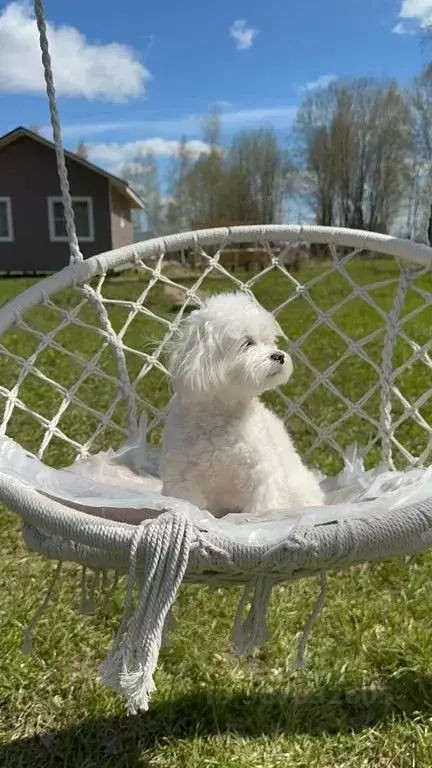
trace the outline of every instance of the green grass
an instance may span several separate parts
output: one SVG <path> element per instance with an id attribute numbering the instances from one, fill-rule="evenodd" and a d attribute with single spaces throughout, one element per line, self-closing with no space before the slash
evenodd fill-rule
<path id="1" fill-rule="evenodd" d="M 122 590 L 115 596 L 110 613 L 99 599 L 94 616 L 78 614 L 79 572 L 68 565 L 56 591 L 56 603 L 48 608 L 37 629 L 32 656 L 21 656 L 22 628 L 36 608 L 53 565 L 26 550 L 20 538 L 20 521 L 3 509 L 0 514 L 0 768 L 40 768 L 181 767 L 234 766 L 238 768 L 429 768 L 432 764 L 432 665 L 430 575 L 432 557 L 425 553 L 409 571 L 401 560 L 363 566 L 329 576 L 328 598 L 309 645 L 309 669 L 296 672 L 291 665 L 298 637 L 319 588 L 314 580 L 276 588 L 268 615 L 273 639 L 250 659 L 235 659 L 228 639 L 239 591 L 192 586 L 183 587 L 176 609 L 178 624 L 170 645 L 162 651 L 155 694 L 149 714 L 126 718 L 123 701 L 98 685 L 96 667 L 108 649 L 120 617 Z M 36 357 L 38 369 L 70 388 L 100 345 L 99 334 L 69 325 L 55 338 L 84 361 L 80 362 L 47 348 Z M 336 370 L 331 379 L 344 395 L 357 402 L 378 379 L 373 367 L 351 356 Z M 324 372 L 343 352 L 346 344 L 323 323 L 305 342 L 303 349 L 317 370 Z M 362 300 L 352 300 L 339 310 L 335 319 L 351 339 L 361 340 L 377 327 L 377 313 Z M 22 401 L 50 420 L 54 416 L 62 399 L 48 385 L 30 373 L 19 390 Z M 344 413 L 337 398 L 323 386 L 303 405 L 305 414 L 320 426 L 331 426 Z M 94 372 L 83 381 L 76 394 L 82 402 L 103 412 L 110 407 L 116 387 Z M 314 312 L 305 299 L 299 298 L 280 315 L 279 320 L 292 342 L 299 338 L 314 320 Z M 65 413 L 58 426 L 71 440 L 90 440 L 98 420 L 73 404 Z M 156 321 L 140 316 L 125 336 L 127 345 L 152 353 L 164 330 Z M 9 424 L 9 432 L 29 449 L 37 449 L 44 430 L 32 416 L 17 408 Z M 358 261 L 348 271 L 360 285 L 395 278 L 398 272 L 391 261 Z M 397 384 L 410 402 L 431 386 L 430 371 L 419 361 L 403 372 Z M 255 293 L 266 307 L 275 308 L 293 289 L 277 272 L 259 281 Z M 315 286 L 310 293 L 324 311 L 350 293 L 343 278 L 333 275 Z M 343 447 L 356 440 L 364 446 L 375 431 L 358 415 L 344 420 L 333 434 Z M 170 393 L 163 375 L 155 370 L 144 377 L 138 387 L 139 394 L 158 408 L 165 404 Z M 25 359 L 32 354 L 40 341 L 31 332 L 15 327 L 1 340 L 6 348 Z M 428 443 L 424 431 L 408 419 L 396 435 L 412 453 L 418 456 Z M 126 412 L 121 404 L 112 415 L 112 423 L 95 443 L 96 449 L 119 443 Z M 406 324 L 406 332 L 421 345 L 429 342 L 432 307 Z M 144 283 L 111 281 L 103 287 L 106 298 L 137 299 Z M 57 325 L 61 315 L 51 307 L 39 307 L 31 312 L 30 325 L 46 333 Z M 296 401 L 313 379 L 307 367 L 297 360 L 295 377 L 283 394 Z M 44 457 L 52 465 L 62 466 L 73 458 L 73 449 L 54 436 Z M 313 450 L 309 460 L 329 473 L 339 470 L 340 458 L 327 446 Z M 296 416 L 289 421 L 292 434 L 303 452 L 312 445 L 316 433 Z M 158 285 L 149 294 L 147 307 L 168 318 L 176 316 Z M 21 367 L 1 354 L 1 386 L 12 386 Z M 0 283 L 1 304 L 33 281 L 11 280 Z M 374 299 L 385 312 L 392 307 L 395 285 L 373 290 Z M 117 330 L 128 316 L 126 308 L 110 305 L 110 319 Z M 383 340 L 382 334 L 365 346 L 372 360 L 379 362 Z M 58 297 L 58 306 L 65 311 L 76 307 L 76 295 L 67 291 Z M 207 278 L 204 290 L 222 290 L 230 285 L 223 277 Z M 143 360 L 131 352 L 126 356 L 131 377 L 138 374 Z M 406 343 L 399 340 L 394 354 L 397 366 L 410 356 Z M 99 364 L 108 374 L 116 371 L 111 352 L 105 351 Z M 367 414 L 377 418 L 379 391 L 363 406 Z M 410 313 L 422 300 L 411 289 L 403 313 Z M 93 308 L 86 306 L 80 312 L 81 321 L 96 323 Z M 309 280 L 323 268 L 313 267 L 299 275 L 300 281 Z M 280 413 L 287 407 L 279 396 L 267 398 Z M 432 292 L 432 277 L 418 278 L 422 290 Z M 425 419 L 432 423 L 431 402 L 420 409 Z M 157 442 L 161 428 L 155 427 L 151 438 Z M 377 461 L 378 443 L 368 460 Z M 396 417 L 403 410 L 394 402 Z"/>

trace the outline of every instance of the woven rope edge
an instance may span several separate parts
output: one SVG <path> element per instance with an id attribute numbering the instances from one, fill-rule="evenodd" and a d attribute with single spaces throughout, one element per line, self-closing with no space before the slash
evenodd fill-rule
<path id="1" fill-rule="evenodd" d="M 128 265 L 137 261 L 158 256 L 162 253 L 169 253 L 196 247 L 197 245 L 210 246 L 227 242 L 236 243 L 271 240 L 275 242 L 285 241 L 291 243 L 300 242 L 324 244 L 332 244 L 343 247 L 360 248 L 407 260 L 425 266 L 432 266 L 432 249 L 424 245 L 386 235 L 357 230 L 315 226 L 282 225 L 262 226 L 257 225 L 228 228 L 220 228 L 192 231 L 160 238 L 156 238 L 127 246 L 91 257 L 83 262 L 69 265 L 59 272 L 32 286 L 0 308 L 0 335 L 12 324 L 16 313 L 20 314 L 40 304 L 45 298 L 74 285 L 81 285 L 93 277 L 103 275 L 111 269 Z"/>
<path id="2" fill-rule="evenodd" d="M 376 513 L 315 527 L 303 527 L 274 545 L 248 545 L 235 543 L 228 538 L 195 528 L 188 570 L 188 580 L 207 581 L 218 580 L 219 569 L 230 575 L 237 574 L 236 581 L 241 582 L 250 577 L 252 573 L 272 574 L 276 577 L 307 576 L 326 569 L 341 569 L 357 563 L 403 554 L 414 554 L 432 546 L 432 498 L 395 511 L 386 510 L 385 505 Z M 25 538 L 32 547 L 50 557 L 74 561 L 95 568 L 110 567 L 127 570 L 131 544 L 137 526 L 112 521 L 76 511 L 42 495 L 17 480 L 3 476 L 0 480 L 0 497 L 6 507 L 23 518 Z M 165 510 L 170 511 L 168 502 Z"/>

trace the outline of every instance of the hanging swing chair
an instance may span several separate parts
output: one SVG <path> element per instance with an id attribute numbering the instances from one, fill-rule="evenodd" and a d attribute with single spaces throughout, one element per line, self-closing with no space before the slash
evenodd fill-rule
<path id="1" fill-rule="evenodd" d="M 124 611 L 112 650 L 100 669 L 101 680 L 126 698 L 129 711 L 147 710 L 160 648 L 170 625 L 171 609 L 182 582 L 244 586 L 233 628 L 233 643 L 242 654 L 266 640 L 265 611 L 274 584 L 314 576 L 321 582 L 318 599 L 300 640 L 297 663 L 303 664 L 307 637 L 324 600 L 326 572 L 395 555 L 416 555 L 432 545 L 432 476 L 427 464 L 432 450 L 432 427 L 425 415 L 432 386 L 410 402 L 397 382 L 412 366 L 422 365 L 432 383 L 431 341 L 413 340 L 410 327 L 425 312 L 431 314 L 430 272 L 432 248 L 372 232 L 309 226 L 243 226 L 195 231 L 142 242 L 83 260 L 76 235 L 47 40 L 43 2 L 34 0 L 70 250 L 70 266 L 30 287 L 0 309 L 2 371 L 13 363 L 14 381 L 2 379 L 0 393 L 4 408 L 0 439 L 0 501 L 23 518 L 23 538 L 30 548 L 58 562 L 42 605 L 25 632 L 24 647 L 28 652 L 37 618 L 50 598 L 64 561 L 82 565 L 84 603 L 88 607 L 88 571 L 93 572 L 92 585 L 109 581 L 115 590 L 118 575 L 128 574 Z M 187 311 L 201 302 L 201 290 L 216 276 L 253 295 L 270 275 L 286 286 L 286 295 L 272 310 L 276 316 L 303 306 L 305 319 L 300 336 L 289 340 L 294 361 L 309 371 L 308 385 L 296 399 L 279 392 L 288 424 L 294 419 L 312 435 L 306 459 L 318 448 L 338 457 L 345 464 L 338 476 L 321 478 L 328 502 L 323 509 L 300 510 L 284 520 L 261 519 L 249 522 L 240 515 L 218 519 L 182 500 L 161 496 L 157 448 L 148 442 L 165 420 L 167 403 L 150 402 L 139 386 L 154 373 L 165 378 L 164 351 Z M 317 368 L 305 352 L 310 335 L 325 330 L 337 335 L 346 350 L 324 371 Z M 224 266 L 227 251 L 242 244 L 257 247 L 264 256 L 263 268 L 244 283 Z M 355 370 L 355 360 L 368 367 L 374 381 L 359 399 L 349 399 L 333 376 L 343 362 Z M 373 310 L 377 327 L 353 340 L 338 323 L 338 312 L 350 303 Z M 303 283 L 288 269 L 287 258 L 305 244 L 326 253 L 328 260 Z M 327 391 L 341 405 L 332 424 L 323 427 L 307 410 L 307 397 L 321 397 Z M 56 381 L 44 372 L 41 361 L 46 354 L 68 359 L 81 370 L 73 382 Z M 31 417 L 42 435 L 36 455 L 20 445 L 11 437 L 22 416 Z M 137 322 L 164 329 L 150 353 L 130 345 L 128 331 Z M 178 253 L 192 253 L 201 266 L 186 288 L 169 267 Z M 87 382 L 96 380 L 110 384 L 114 392 L 108 406 L 87 403 L 81 393 Z M 351 418 L 372 436 L 365 449 L 347 448 L 340 436 Z M 26 381 L 31 377 L 52 390 L 52 409 L 48 414 L 26 395 Z M 87 358 L 68 346 L 68 331 L 78 326 L 83 339 L 99 339 L 98 350 Z M 115 286 L 132 266 L 139 273 L 134 298 L 126 300 L 115 295 Z M 347 291 L 318 302 L 316 291 L 329 277 L 343 280 Z M 165 289 L 183 297 L 174 311 L 157 313 L 157 299 Z M 73 460 L 63 470 L 49 466 L 51 447 L 62 445 Z M 70 412 L 97 423 L 91 434 L 79 439 Z M 31 353 L 21 355 L 8 341 L 10 333 L 32 338 Z M 367 259 L 369 282 L 357 281 L 350 265 Z M 415 441 L 416 455 L 404 439 L 408 422 L 425 437 Z M 386 276 L 374 267 L 378 256 L 393 265 Z M 375 458 L 375 467 L 365 471 L 366 454 Z M 380 290 L 393 297 L 388 307 L 380 299 Z M 113 376 L 107 360 L 115 360 L 117 376 Z M 122 323 L 112 320 L 117 309 L 122 311 Z M 47 331 L 45 315 L 52 319 Z"/>

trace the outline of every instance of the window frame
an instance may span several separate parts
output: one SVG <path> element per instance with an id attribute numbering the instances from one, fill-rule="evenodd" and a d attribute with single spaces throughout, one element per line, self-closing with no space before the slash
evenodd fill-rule
<path id="1" fill-rule="evenodd" d="M 4 236 L 0 235 L 0 243 L 13 242 L 14 240 L 13 218 L 12 215 L 12 202 L 10 197 L 4 196 L 0 196 L 0 204 L 5 202 L 6 206 L 6 218 L 8 226 L 8 235 Z"/>
<path id="2" fill-rule="evenodd" d="M 56 235 L 55 226 L 54 205 L 57 203 L 62 203 L 63 201 L 61 196 L 50 196 L 47 198 L 48 208 L 48 214 L 49 236 L 50 242 L 68 242 L 68 238 L 67 235 Z M 94 242 L 95 236 L 93 201 L 92 197 L 86 196 L 72 196 L 72 203 L 80 203 L 84 202 L 87 203 L 89 223 L 89 236 L 81 236 L 77 235 L 79 242 Z"/>

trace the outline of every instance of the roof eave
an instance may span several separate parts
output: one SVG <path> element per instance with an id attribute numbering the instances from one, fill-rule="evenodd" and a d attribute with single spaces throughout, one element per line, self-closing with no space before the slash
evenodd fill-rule
<path id="1" fill-rule="evenodd" d="M 124 189 L 125 194 L 132 203 L 131 208 L 138 209 L 144 209 L 145 205 L 139 196 L 127 185 L 126 185 Z"/>
<path id="2" fill-rule="evenodd" d="M 144 203 L 139 197 L 124 180 L 108 172 L 70 151 L 65 149 L 64 152 L 66 157 L 88 168 L 94 172 L 108 179 L 109 183 L 116 187 L 131 203 L 131 209 L 145 209 Z M 21 136 L 26 136 L 54 150 L 55 152 L 55 145 L 49 140 L 44 137 L 29 130 L 22 126 L 18 126 L 17 128 L 0 137 L 0 147 L 4 146 L 14 141 Z"/>

